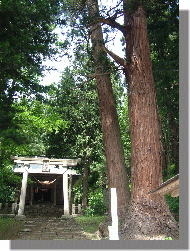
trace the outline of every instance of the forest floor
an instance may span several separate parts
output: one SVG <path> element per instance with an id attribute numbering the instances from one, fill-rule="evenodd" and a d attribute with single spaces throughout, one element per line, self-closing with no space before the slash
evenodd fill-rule
<path id="1" fill-rule="evenodd" d="M 22 224 L 16 236 L 10 239 L 31 240 L 99 240 L 97 232 L 99 224 L 105 217 L 88 217 L 78 216 L 76 217 L 65 217 L 61 218 L 51 217 L 42 217 L 30 218 L 28 217 L 22 220 Z"/>

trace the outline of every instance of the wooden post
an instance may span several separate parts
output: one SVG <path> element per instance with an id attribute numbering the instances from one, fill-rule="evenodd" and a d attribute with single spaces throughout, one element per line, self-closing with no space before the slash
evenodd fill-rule
<path id="1" fill-rule="evenodd" d="M 55 180 L 54 187 L 54 193 L 53 198 L 54 202 L 53 203 L 55 207 L 56 205 L 56 189 L 57 185 L 56 187 L 56 182 Z"/>
<path id="2" fill-rule="evenodd" d="M 21 189 L 20 200 L 19 205 L 18 216 L 20 216 L 24 214 L 25 200 L 26 196 L 27 182 L 28 176 L 28 172 L 26 169 L 23 173 L 22 185 Z"/>
<path id="3" fill-rule="evenodd" d="M 72 211 L 72 174 L 70 174 L 69 179 L 69 184 L 68 193 L 69 195 L 68 194 L 69 198 L 69 212 L 71 215 Z"/>
<path id="4" fill-rule="evenodd" d="M 30 190 L 31 188 L 30 193 L 30 204 L 32 207 L 33 203 L 33 184 L 31 184 Z"/>
<path id="5" fill-rule="evenodd" d="M 111 188 L 111 212 L 112 222 L 112 226 L 108 226 L 109 234 L 109 239 L 112 240 L 119 240 L 118 229 L 118 222 L 117 205 L 117 197 L 116 188 Z"/>

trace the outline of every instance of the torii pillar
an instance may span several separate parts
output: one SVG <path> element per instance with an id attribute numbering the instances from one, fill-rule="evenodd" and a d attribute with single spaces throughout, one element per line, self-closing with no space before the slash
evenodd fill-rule
<path id="1" fill-rule="evenodd" d="M 24 214 L 25 203 L 26 193 L 27 186 L 28 172 L 26 169 L 23 173 L 22 184 L 20 198 L 18 213 L 18 216 L 23 216 Z"/>
<path id="2" fill-rule="evenodd" d="M 69 201 L 68 186 L 68 175 L 69 174 L 65 173 L 63 175 L 63 189 L 64 205 L 64 215 L 69 215 Z"/>

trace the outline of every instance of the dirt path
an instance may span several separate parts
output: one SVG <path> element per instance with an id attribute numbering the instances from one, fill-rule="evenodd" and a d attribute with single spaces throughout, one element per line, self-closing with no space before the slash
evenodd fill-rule
<path id="1" fill-rule="evenodd" d="M 79 240 L 86 240 L 91 239 L 91 237 L 85 234 L 85 233 L 79 224 L 75 221 L 74 217 L 57 218 L 53 217 L 45 218 L 46 217 L 42 217 L 38 218 L 26 218 L 24 221 L 24 225 L 21 230 L 18 234 L 18 237 L 15 239 L 28 240 L 74 240 L 72 239 Z"/>

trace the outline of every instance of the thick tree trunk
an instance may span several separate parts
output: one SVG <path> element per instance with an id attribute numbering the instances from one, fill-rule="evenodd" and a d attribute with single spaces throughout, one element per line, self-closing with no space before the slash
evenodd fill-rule
<path id="1" fill-rule="evenodd" d="M 161 136 L 157 111 L 156 95 L 152 70 L 152 66 L 150 58 L 149 41 L 148 43 L 146 21 L 143 9 L 139 7 L 134 14 L 128 17 L 128 30 L 126 38 L 127 50 L 127 55 L 129 63 L 127 70 L 129 98 L 129 110 L 130 126 L 131 138 L 132 154 L 131 158 L 132 174 L 132 183 L 133 187 L 132 191 L 132 199 L 139 200 L 151 190 L 159 186 L 162 180 L 161 149 Z"/>
<path id="2" fill-rule="evenodd" d="M 127 206 L 129 199 L 128 184 L 126 171 L 124 161 L 124 154 L 121 142 L 120 132 L 117 114 L 115 101 L 113 93 L 111 80 L 108 65 L 107 57 L 104 51 L 103 46 L 104 43 L 102 30 L 101 25 L 96 23 L 96 24 L 91 25 L 90 29 L 91 33 L 91 38 L 95 68 L 95 75 L 99 100 L 99 106 L 101 118 L 101 122 L 103 134 L 104 148 L 105 152 L 108 171 L 109 188 L 116 188 L 117 192 L 118 200 L 118 213 L 121 218 L 126 212 Z M 88 9 L 89 15 L 94 21 L 99 15 L 98 3 L 97 0 L 87 0 Z"/>
<path id="3" fill-rule="evenodd" d="M 177 239 L 178 233 L 178 229 L 176 221 L 172 216 L 165 201 L 163 196 L 149 194 L 150 191 L 158 187 L 162 181 L 162 158 L 161 135 L 159 124 L 157 109 L 156 93 L 153 76 L 150 55 L 149 43 L 147 35 L 147 31 L 146 18 L 142 7 L 138 7 L 134 12 L 126 13 L 125 20 L 125 25 L 127 25 L 126 40 L 127 49 L 128 67 L 126 68 L 129 94 L 129 112 L 130 122 L 131 144 L 132 147 L 131 160 L 132 191 L 131 202 L 125 223 L 124 234 L 124 239 L 137 239 L 164 238 L 164 236 L 170 236 Z"/>

